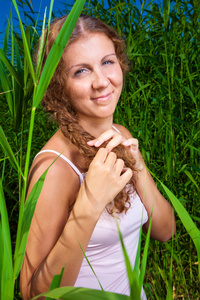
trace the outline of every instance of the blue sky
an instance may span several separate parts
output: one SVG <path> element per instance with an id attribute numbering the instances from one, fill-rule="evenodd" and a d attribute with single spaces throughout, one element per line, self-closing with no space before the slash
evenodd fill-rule
<path id="1" fill-rule="evenodd" d="M 2 32 L 5 28 L 5 24 L 9 16 L 12 0 L 0 0 L 0 32 Z M 39 11 L 40 5 L 41 2 L 41 15 L 44 13 L 45 7 L 49 8 L 50 6 L 50 0 L 32 0 L 33 8 L 34 11 Z M 63 5 L 62 5 L 60 0 L 54 0 L 54 8 L 53 10 L 55 11 L 63 8 Z M 65 1 L 70 3 L 73 1 Z M 61 1 L 64 2 L 64 0 Z"/>
<path id="2" fill-rule="evenodd" d="M 12 0 L 0 0 L 0 49 L 2 46 L 3 40 L 6 27 L 7 21 L 8 20 L 11 6 Z M 36 12 L 40 11 L 40 19 L 43 19 L 43 17 L 46 6 L 48 10 L 49 9 L 51 0 L 31 0 L 31 1 L 33 5 L 33 11 Z M 56 13 L 56 11 L 61 10 L 62 12 L 64 2 L 69 3 L 73 3 L 76 1 L 74 0 L 54 0 L 53 11 L 54 12 Z M 13 6 L 13 17 L 16 16 L 15 13 L 15 9 Z M 13 23 L 18 25 L 18 22 L 13 21 L 15 22 Z M 20 12 L 20 7 L 18 7 L 19 9 Z M 40 6 L 41 4 L 41 8 L 40 10 Z M 36 19 L 36 14 L 35 17 Z"/>
<path id="3" fill-rule="evenodd" d="M 12 0 L 0 0 L 0 47 L 2 44 L 3 39 L 4 35 L 4 32 L 6 28 L 6 24 L 8 19 L 11 6 Z M 50 6 L 50 0 L 32 0 L 33 6 L 33 10 L 36 12 L 38 12 L 41 4 L 41 8 L 40 13 L 41 18 L 39 19 L 43 19 L 43 16 L 45 8 L 46 6 L 48 10 Z M 53 12 L 54 10 L 55 14 L 58 10 L 62 11 L 63 7 L 63 2 L 69 3 L 73 3 L 76 1 L 74 0 L 54 0 Z M 136 4 L 138 2 L 139 5 L 140 0 L 136 0 Z M 15 9 L 13 9 L 13 12 L 15 12 Z"/>

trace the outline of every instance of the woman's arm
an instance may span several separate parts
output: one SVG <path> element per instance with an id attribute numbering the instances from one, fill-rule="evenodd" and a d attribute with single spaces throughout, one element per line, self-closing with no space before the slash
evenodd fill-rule
<path id="1" fill-rule="evenodd" d="M 120 144 L 124 145 L 131 153 L 134 159 L 136 159 L 136 166 L 139 171 L 136 174 L 136 178 L 135 187 L 147 211 L 150 220 L 151 213 L 153 209 L 152 218 L 151 237 L 160 241 L 164 242 L 171 238 L 176 231 L 176 227 L 174 215 L 173 210 L 171 206 L 167 200 L 163 197 L 157 188 L 155 183 L 146 167 L 143 159 L 138 147 L 138 140 L 132 137 L 129 131 L 124 127 L 120 125 L 115 125 L 121 134 L 119 134 L 116 130 L 112 129 L 105 132 L 96 139 L 87 143 L 91 146 L 100 146 L 104 142 L 109 140 L 107 147 L 111 152 L 114 147 Z M 149 224 L 149 220 L 142 228 L 147 232 Z"/>
<path id="2" fill-rule="evenodd" d="M 122 160 L 116 158 L 114 153 L 110 153 L 104 148 L 100 148 L 91 164 L 83 184 L 79 190 L 79 180 L 75 174 L 68 165 L 64 164 L 62 160 L 58 159 L 50 168 L 47 174 L 42 191 L 37 203 L 29 234 L 26 252 L 21 272 L 21 289 L 23 297 L 25 300 L 48 290 L 54 274 L 60 273 L 61 269 L 65 267 L 63 278 L 61 286 L 73 286 L 79 273 L 83 257 L 83 253 L 79 245 L 79 242 L 85 252 L 94 228 L 104 208 L 120 191 L 130 179 L 133 172 L 129 169 L 121 175 L 124 164 Z M 34 165 L 35 171 L 31 179 L 30 190 L 39 177 L 55 158 L 49 158 L 43 155 L 42 162 L 38 162 L 39 166 Z M 68 218 L 69 207 L 75 200 L 75 204 Z"/>
<path id="3" fill-rule="evenodd" d="M 151 237 L 162 242 L 165 242 L 171 238 L 174 234 L 176 230 L 176 225 L 173 210 L 169 203 L 162 195 L 159 191 L 148 170 L 143 162 L 143 168 L 137 173 L 135 186 L 138 193 L 147 211 L 149 217 L 148 221 L 144 224 L 143 228 L 145 232 L 147 232 L 149 224 L 151 213 L 152 211 L 152 214 Z M 141 162 L 143 161 L 142 157 L 139 152 Z"/>

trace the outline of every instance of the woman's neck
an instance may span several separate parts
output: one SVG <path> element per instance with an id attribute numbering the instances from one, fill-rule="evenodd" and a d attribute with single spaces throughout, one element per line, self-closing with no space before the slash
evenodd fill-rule
<path id="1" fill-rule="evenodd" d="M 101 134 L 107 130 L 111 129 L 113 124 L 113 118 L 110 118 L 106 120 L 96 120 L 90 121 L 86 120 L 81 120 L 79 123 L 84 129 L 86 131 L 92 135 L 92 136 L 97 137 L 101 135 Z"/>

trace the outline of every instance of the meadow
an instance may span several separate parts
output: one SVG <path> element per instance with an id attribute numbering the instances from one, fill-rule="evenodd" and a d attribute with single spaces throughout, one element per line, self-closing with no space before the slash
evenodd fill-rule
<path id="1" fill-rule="evenodd" d="M 140 149 L 147 165 L 159 188 L 174 207 L 176 217 L 177 231 L 173 239 L 163 244 L 153 240 L 148 241 L 142 233 L 141 255 L 146 261 L 144 265 L 146 269 L 143 285 L 148 299 L 200 299 L 200 192 L 200 48 L 200 4 L 199 0 L 151 1 L 141 1 L 141 5 L 137 6 L 134 0 L 119 1 L 115 0 L 101 1 L 85 1 L 78 1 L 68 27 L 72 28 L 80 12 L 98 17 L 114 28 L 124 37 L 131 69 L 126 77 L 122 95 L 114 117 L 115 122 L 125 125 L 139 141 Z M 0 153 L 1 172 L 0 191 L 0 291 L 1 299 L 20 299 L 18 278 L 29 226 L 23 220 L 31 221 L 31 215 L 24 204 L 28 170 L 34 157 L 44 144 L 57 129 L 57 125 L 51 121 L 40 105 L 41 98 L 48 83 L 45 74 L 39 83 L 40 65 L 34 66 L 31 56 L 43 27 L 50 18 L 47 13 L 46 21 L 36 20 L 34 12 L 30 12 L 26 18 L 27 22 L 21 25 L 21 31 L 12 28 L 12 23 L 8 22 L 3 46 L 0 50 L 0 142 L 1 146 Z M 32 6 L 28 0 L 13 2 L 20 7 L 20 15 L 26 14 L 26 5 Z M 111 298 L 103 293 L 101 298 L 93 295 L 93 299 L 125 299 L 121 297 Z M 63 14 L 70 12 L 72 6 L 63 2 L 64 8 Z M 73 299 L 88 299 L 83 292 Z M 29 209 L 32 201 L 36 203 L 37 197 L 29 201 Z M 55 49 L 59 61 L 59 49 Z M 66 296 L 59 299 L 72 299 Z M 137 299 L 132 293 L 131 299 Z M 42 187 L 40 182 L 38 190 Z M 54 73 L 52 68 L 49 73 Z"/>

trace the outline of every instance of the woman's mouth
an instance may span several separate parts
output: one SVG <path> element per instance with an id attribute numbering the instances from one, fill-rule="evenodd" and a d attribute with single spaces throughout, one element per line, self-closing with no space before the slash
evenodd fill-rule
<path id="1" fill-rule="evenodd" d="M 92 98 L 92 100 L 100 102 L 105 102 L 109 100 L 110 100 L 112 93 L 109 93 L 105 95 L 101 95 L 98 97 Z"/>

